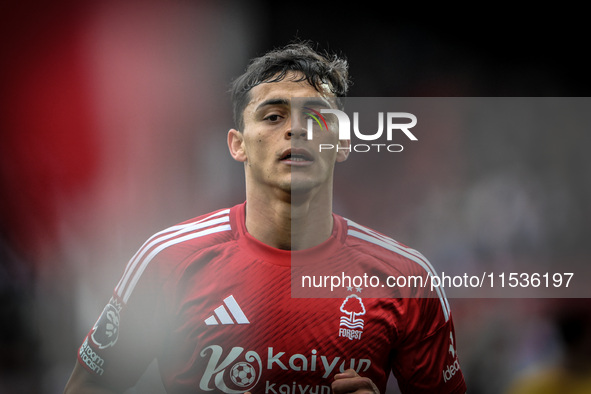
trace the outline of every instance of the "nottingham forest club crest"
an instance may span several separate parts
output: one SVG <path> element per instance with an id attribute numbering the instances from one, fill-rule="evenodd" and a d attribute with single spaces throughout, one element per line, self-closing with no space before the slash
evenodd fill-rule
<path id="1" fill-rule="evenodd" d="M 355 294 L 351 294 L 345 298 L 339 310 L 345 315 L 340 317 L 339 337 L 344 337 L 350 340 L 356 339 L 360 340 L 363 332 L 364 324 L 364 320 L 358 316 L 365 316 L 366 310 L 361 298 Z"/>

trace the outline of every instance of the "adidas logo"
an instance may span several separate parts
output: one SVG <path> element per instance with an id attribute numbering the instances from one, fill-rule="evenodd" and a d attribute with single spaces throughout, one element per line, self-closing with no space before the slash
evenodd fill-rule
<path id="1" fill-rule="evenodd" d="M 236 301 L 232 294 L 223 300 L 225 305 L 221 305 L 214 310 L 214 314 L 208 317 L 205 321 L 206 325 L 216 325 L 221 324 L 225 325 L 242 324 L 250 324 L 249 320 L 248 320 Z M 234 319 L 233 321 L 232 316 Z"/>

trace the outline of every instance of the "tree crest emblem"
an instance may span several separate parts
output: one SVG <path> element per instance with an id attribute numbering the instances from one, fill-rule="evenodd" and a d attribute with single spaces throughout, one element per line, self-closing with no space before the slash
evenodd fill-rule
<path id="1" fill-rule="evenodd" d="M 361 298 L 355 294 L 351 294 L 345 298 L 340 308 L 341 312 L 348 316 L 341 316 L 340 321 L 340 326 L 344 326 L 351 329 L 363 329 L 364 323 L 363 319 L 357 317 L 360 316 L 365 315 L 366 310 Z"/>

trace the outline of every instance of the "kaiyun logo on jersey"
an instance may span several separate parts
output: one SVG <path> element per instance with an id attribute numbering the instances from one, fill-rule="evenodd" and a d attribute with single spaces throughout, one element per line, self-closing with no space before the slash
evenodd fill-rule
<path id="1" fill-rule="evenodd" d="M 373 151 L 378 152 L 382 151 L 395 153 L 403 151 L 403 145 L 392 142 L 396 131 L 401 131 L 410 141 L 417 141 L 418 139 L 409 129 L 413 128 L 417 123 L 417 118 L 414 114 L 406 112 L 378 112 L 378 122 L 377 131 L 371 134 L 366 134 L 360 130 L 359 121 L 359 112 L 353 112 L 353 134 L 360 140 L 369 142 L 347 146 L 342 146 L 331 144 L 319 144 L 319 152 L 330 150 L 344 150 L 361 153 Z M 337 117 L 338 123 L 338 130 L 339 140 L 351 140 L 351 122 L 349 116 L 344 112 L 340 110 L 323 108 L 318 111 L 308 107 L 303 108 L 308 111 L 303 113 L 308 116 L 307 123 L 307 140 L 313 139 L 314 127 L 314 121 L 324 132 L 324 128 L 328 129 L 327 121 L 322 114 L 331 114 Z M 384 138 L 384 132 L 387 143 L 379 143 Z M 400 123 L 404 118 L 408 121 Z"/>
<path id="2" fill-rule="evenodd" d="M 290 354 L 268 346 L 264 360 L 257 352 L 237 346 L 231 348 L 229 352 L 224 352 L 224 347 L 217 345 L 209 345 L 200 352 L 200 357 L 208 359 L 206 367 L 199 384 L 199 388 L 203 391 L 219 391 L 229 394 L 241 394 L 254 388 L 259 382 L 264 371 L 276 371 L 271 375 L 276 376 L 279 371 L 289 371 L 306 374 L 306 379 L 310 373 L 318 373 L 322 379 L 328 379 L 333 373 L 342 372 L 350 368 L 362 373 L 368 370 L 371 365 L 371 359 L 349 359 L 338 356 L 333 357 L 317 354 L 317 349 L 312 349 L 309 354 Z M 299 382 L 295 376 L 289 383 L 266 380 L 259 386 L 264 387 L 264 393 L 313 393 L 330 392 L 330 385 L 321 385 L 313 386 Z"/>

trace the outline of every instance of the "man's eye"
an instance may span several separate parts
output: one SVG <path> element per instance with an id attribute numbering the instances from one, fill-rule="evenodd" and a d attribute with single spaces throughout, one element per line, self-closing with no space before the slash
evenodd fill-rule
<path id="1" fill-rule="evenodd" d="M 269 120 L 267 121 L 275 122 L 281 119 L 280 115 L 272 114 L 274 115 L 270 115 L 264 118 L 264 120 Z"/>

